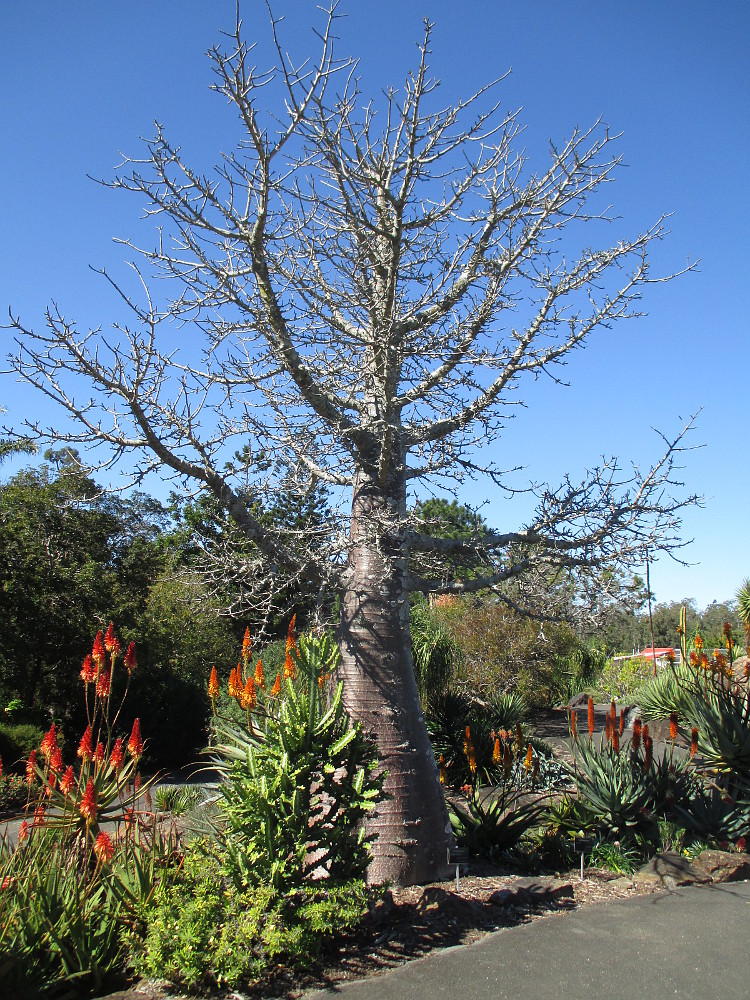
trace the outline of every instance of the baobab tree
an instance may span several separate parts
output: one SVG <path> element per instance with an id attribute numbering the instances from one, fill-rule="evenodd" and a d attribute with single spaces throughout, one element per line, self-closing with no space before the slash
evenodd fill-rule
<path id="1" fill-rule="evenodd" d="M 336 2 L 326 13 L 318 61 L 296 64 L 284 51 L 271 15 L 276 64 L 265 73 L 256 69 L 241 23 L 211 53 L 217 89 L 238 115 L 243 139 L 208 176 L 191 168 L 159 124 L 140 159 L 125 160 L 112 186 L 141 196 L 159 228 L 154 247 L 130 244 L 141 283 L 134 293 L 103 271 L 131 311 L 130 323 L 83 330 L 51 306 L 43 329 L 32 329 L 12 315 L 18 347 L 13 359 L 19 375 L 62 405 L 74 421 L 68 432 L 31 427 L 38 436 L 109 447 L 108 462 L 126 458 L 139 477 L 158 467 L 211 493 L 253 545 L 258 559 L 245 571 L 256 594 L 271 590 L 279 574 L 315 580 L 340 594 L 339 635 L 348 708 L 377 738 L 391 797 L 377 810 L 372 878 L 405 882 L 424 881 L 441 872 L 451 833 L 412 673 L 408 612 L 410 591 L 474 591 L 560 570 L 630 566 L 650 551 L 677 547 L 681 501 L 671 489 L 681 436 L 669 441 L 653 468 L 622 474 L 615 460 L 601 464 L 580 481 L 539 489 L 535 517 L 520 529 L 449 539 L 422 532 L 408 513 L 407 496 L 420 481 L 450 486 L 465 476 L 485 475 L 491 488 L 503 486 L 502 472 L 487 460 L 526 379 L 552 372 L 596 331 L 634 314 L 649 276 L 648 247 L 664 233 L 661 220 L 646 232 L 596 249 L 586 242 L 589 227 L 610 221 L 597 196 L 618 166 L 615 139 L 600 122 L 551 148 L 545 169 L 533 174 L 518 146 L 519 116 L 503 111 L 501 80 L 444 107 L 436 103 L 436 82 L 427 71 L 431 25 L 426 23 L 417 68 L 376 104 L 361 95 L 355 61 L 337 58 L 332 44 Z M 259 517 L 253 503 L 285 489 L 312 490 L 322 483 L 351 502 L 338 530 L 290 544 L 282 532 Z M 430 554 L 467 560 L 474 568 L 470 579 L 432 579 L 409 572 Z M 157 303 L 153 277 L 172 290 Z"/>

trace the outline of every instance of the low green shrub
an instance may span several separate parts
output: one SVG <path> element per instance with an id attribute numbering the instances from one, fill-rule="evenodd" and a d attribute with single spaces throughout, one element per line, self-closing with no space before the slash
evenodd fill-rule
<path id="1" fill-rule="evenodd" d="M 611 659 L 606 662 L 598 676 L 594 679 L 593 684 L 598 695 L 602 698 L 620 700 L 631 697 L 653 678 L 653 664 L 642 657 L 627 657 L 622 659 Z"/>
<path id="2" fill-rule="evenodd" d="M 188 785 L 159 785 L 154 791 L 154 804 L 160 812 L 169 812 L 176 816 L 184 815 L 196 806 L 204 797 L 203 790 L 199 787 Z"/>
<path id="3" fill-rule="evenodd" d="M 20 775 L 10 774 L 2 774 L 0 778 L 0 814 L 21 812 L 26 806 L 28 800 L 29 790 L 27 784 Z"/>
<path id="4" fill-rule="evenodd" d="M 130 961 L 138 974 L 167 980 L 178 987 L 190 989 L 248 987 L 269 976 L 282 963 L 293 971 L 313 966 L 329 943 L 339 945 L 342 938 L 356 929 L 367 914 L 367 905 L 371 895 L 359 879 L 334 884 L 324 880 L 282 893 L 266 882 L 242 888 L 225 876 L 213 843 L 197 841 L 187 852 L 178 880 L 157 889 L 152 902 L 144 911 L 148 931 L 142 939 L 132 936 Z"/>
<path id="5" fill-rule="evenodd" d="M 25 723 L 0 723 L 0 759 L 2 760 L 3 770 L 7 772 L 23 773 L 30 753 L 39 746 L 44 735 L 44 729 L 37 724 Z"/>

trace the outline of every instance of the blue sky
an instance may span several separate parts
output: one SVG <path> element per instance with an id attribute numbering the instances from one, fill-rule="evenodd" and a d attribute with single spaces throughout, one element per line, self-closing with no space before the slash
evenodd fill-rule
<path id="1" fill-rule="evenodd" d="M 683 456 L 686 491 L 706 494 L 705 506 L 685 514 L 686 569 L 662 558 L 652 569 L 652 586 L 659 601 L 693 597 L 702 605 L 731 597 L 750 570 L 750 534 L 747 530 L 750 465 L 743 419 L 750 377 L 744 298 L 748 285 L 750 203 L 746 190 L 750 132 L 750 13 L 745 3 L 530 0 L 526 3 L 383 0 L 376 4 L 349 1 L 341 6 L 339 52 L 359 56 L 364 91 L 375 94 L 388 84 L 399 84 L 414 61 L 425 15 L 435 22 L 431 66 L 445 104 L 512 68 L 502 92 L 507 108 L 523 107 L 524 142 L 532 162 L 543 168 L 547 139 L 558 140 L 601 117 L 618 133 L 625 164 L 609 191 L 622 234 L 634 235 L 668 212 L 670 235 L 652 252 L 653 272 L 670 273 L 699 258 L 699 271 L 649 290 L 643 305 L 649 315 L 597 335 L 564 372 L 571 388 L 536 382 L 525 391 L 526 405 L 498 447 L 497 460 L 506 467 L 524 466 L 518 485 L 529 479 L 556 482 L 613 453 L 643 466 L 660 453 L 654 428 L 671 435 L 690 414 L 703 407 L 690 443 L 703 446 Z M 3 110 L 0 181 L 3 238 L 0 242 L 0 303 L 34 325 L 51 298 L 83 325 L 105 325 L 115 309 L 111 293 L 89 266 L 118 270 L 126 254 L 112 236 L 143 238 L 148 229 L 135 198 L 104 189 L 86 176 L 112 178 L 121 151 L 134 155 L 158 118 L 195 163 L 207 169 L 227 144 L 229 114 L 209 88 L 212 73 L 204 52 L 234 20 L 234 0 L 107 3 L 39 0 L 33 4 L 3 4 L 0 15 L 4 52 L 0 75 Z M 293 54 L 315 53 L 316 2 L 287 0 L 276 8 L 288 15 L 281 34 Z M 8 425 L 45 412 L 43 402 L 2 373 L 0 395 Z M 488 522 L 502 530 L 519 525 L 528 511 L 474 487 L 463 498 L 479 504 Z M 258 65 L 268 62 L 265 6 L 256 0 L 244 0 L 243 13 L 247 37 L 258 37 Z"/>

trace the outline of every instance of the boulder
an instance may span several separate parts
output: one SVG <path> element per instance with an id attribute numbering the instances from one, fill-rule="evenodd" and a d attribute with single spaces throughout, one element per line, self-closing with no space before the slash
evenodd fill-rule
<path id="1" fill-rule="evenodd" d="M 462 897 L 456 893 L 437 886 L 426 886 L 416 904 L 416 912 L 421 916 L 429 919 L 442 918 L 452 918 L 461 922 L 471 921 L 481 922 L 485 916 L 482 906 L 475 901 Z"/>
<path id="2" fill-rule="evenodd" d="M 744 853 L 715 850 L 704 850 L 695 860 L 695 865 L 705 873 L 715 882 L 723 882 L 740 881 L 750 878 L 750 854 Z"/>
<path id="3" fill-rule="evenodd" d="M 489 902 L 497 906 L 544 906 L 558 901 L 574 899 L 574 890 L 572 884 L 557 879 L 543 880 L 527 878 L 517 880 L 511 887 L 497 890 L 490 895 Z"/>
<path id="4" fill-rule="evenodd" d="M 664 886 L 671 889 L 682 885 L 709 883 L 712 879 L 701 869 L 692 864 L 681 855 L 674 852 L 663 852 L 656 855 L 638 871 L 637 876 L 649 881 L 659 880 Z"/>

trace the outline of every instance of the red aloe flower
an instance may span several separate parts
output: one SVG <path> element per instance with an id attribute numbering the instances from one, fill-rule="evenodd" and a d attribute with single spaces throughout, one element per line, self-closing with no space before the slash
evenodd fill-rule
<path id="1" fill-rule="evenodd" d="M 212 666 L 208 685 L 208 694 L 213 702 L 218 695 L 219 691 L 219 684 L 217 671 L 215 666 Z"/>
<path id="2" fill-rule="evenodd" d="M 616 754 L 620 754 L 620 734 L 618 729 L 615 726 L 612 731 L 612 740 L 613 748 Z"/>
<path id="3" fill-rule="evenodd" d="M 87 684 L 96 680 L 96 670 L 92 661 L 92 657 L 89 653 L 84 659 L 80 673 L 81 679 Z"/>
<path id="4" fill-rule="evenodd" d="M 56 724 L 52 723 L 49 730 L 44 736 L 41 742 L 40 751 L 43 757 L 48 761 L 51 757 L 52 753 L 57 746 L 57 741 L 55 725 Z"/>
<path id="5" fill-rule="evenodd" d="M 88 825 L 93 825 L 96 821 L 98 805 L 97 794 L 94 783 L 93 778 L 89 778 L 83 796 L 79 805 L 79 811 L 81 816 L 86 820 Z"/>
<path id="6" fill-rule="evenodd" d="M 610 743 L 612 739 L 612 724 L 611 717 L 608 713 L 605 717 L 605 736 L 607 743 Z"/>
<path id="7" fill-rule="evenodd" d="M 131 734 L 127 746 L 129 752 L 136 762 L 142 757 L 144 747 L 141 735 L 139 717 L 134 720 Z"/>
<path id="8" fill-rule="evenodd" d="M 105 753 L 103 745 L 101 742 L 98 742 L 94 756 L 94 762 L 97 767 L 101 767 L 104 763 L 105 757 Z"/>
<path id="9" fill-rule="evenodd" d="M 59 746 L 56 746 L 52 752 L 50 761 L 51 771 L 59 773 L 62 769 L 63 762 L 62 757 L 62 752 Z"/>
<path id="10" fill-rule="evenodd" d="M 251 640 L 249 627 L 246 627 L 242 644 L 242 657 L 245 662 L 249 660 L 251 653 Z"/>
<path id="11" fill-rule="evenodd" d="M 2 769 L 3 771 L 2 762 L 2 758 L 0 755 L 0 777 L 2 774 Z"/>
<path id="12" fill-rule="evenodd" d="M 89 724 L 86 729 L 80 742 L 77 754 L 84 762 L 91 760 L 93 754 L 92 745 L 92 736 L 91 725 Z"/>
<path id="13" fill-rule="evenodd" d="M 59 784 L 59 788 L 65 797 L 69 796 L 74 784 L 74 774 L 72 766 L 68 766 Z"/>
<path id="14" fill-rule="evenodd" d="M 33 783 L 36 774 L 37 754 L 37 750 L 32 750 L 29 756 L 26 766 L 26 782 L 30 788 Z"/>
<path id="15" fill-rule="evenodd" d="M 592 738 L 595 730 L 595 718 L 593 697 L 589 696 L 588 701 L 588 727 L 589 737 Z"/>
<path id="16" fill-rule="evenodd" d="M 622 736 L 624 732 L 625 726 L 625 708 L 620 709 L 619 726 L 619 735 Z"/>
<path id="17" fill-rule="evenodd" d="M 644 740 L 645 751 L 644 756 L 644 767 L 647 771 L 651 767 L 653 759 L 653 742 L 650 736 L 645 735 Z"/>
<path id="18" fill-rule="evenodd" d="M 94 641 L 91 656 L 98 669 L 102 666 L 106 655 L 106 651 L 104 645 L 101 631 L 98 631 Z"/>
<path id="19" fill-rule="evenodd" d="M 112 647 L 109 651 L 111 655 L 113 665 L 119 655 L 121 650 L 119 641 L 115 638 L 112 642 Z"/>
<path id="20" fill-rule="evenodd" d="M 698 748 L 698 731 L 697 727 L 693 727 L 691 734 L 690 757 L 692 759 L 694 758 L 697 752 Z"/>
<path id="21" fill-rule="evenodd" d="M 527 772 L 531 770 L 533 763 L 533 753 L 532 744 L 529 742 L 524 762 L 524 767 Z"/>
<path id="22" fill-rule="evenodd" d="M 39 805 L 35 808 L 32 826 L 33 828 L 37 828 L 43 825 L 45 817 L 45 808 L 41 805 Z"/>
<path id="23" fill-rule="evenodd" d="M 670 731 L 670 740 L 674 742 L 677 738 L 678 732 L 678 728 L 677 715 L 675 712 L 671 712 L 669 717 Z"/>
<path id="24" fill-rule="evenodd" d="M 114 626 L 112 622 L 110 622 L 106 631 L 103 642 L 104 642 L 104 647 L 106 651 L 112 653 L 117 642 L 114 635 Z"/>
<path id="25" fill-rule="evenodd" d="M 128 646 L 124 659 L 124 664 L 129 675 L 136 669 L 137 665 L 136 648 L 135 643 L 131 641 Z"/>
<path id="26" fill-rule="evenodd" d="M 617 715 L 615 702 L 612 698 L 610 708 L 610 722 L 613 729 L 616 723 Z"/>
<path id="27" fill-rule="evenodd" d="M 502 756 L 500 740 L 496 736 L 494 743 L 492 757 L 493 763 L 496 765 L 500 765 L 502 761 Z"/>
<path id="28" fill-rule="evenodd" d="M 262 663 L 262 659 L 259 659 L 256 665 L 254 678 L 255 686 L 259 688 L 264 688 L 264 675 Z"/>
<path id="29" fill-rule="evenodd" d="M 103 831 L 98 835 L 94 844 L 94 852 L 98 860 L 102 864 L 108 864 L 111 860 L 114 853 L 114 846 L 111 839 L 107 833 Z"/>
<path id="30" fill-rule="evenodd" d="M 96 695 L 103 699 L 109 696 L 111 684 L 111 670 L 107 669 L 101 671 L 96 683 Z"/>
<path id="31" fill-rule="evenodd" d="M 578 736 L 577 727 L 577 711 L 573 710 L 570 715 L 570 725 L 571 735 L 574 740 L 577 740 Z"/>
<path id="32" fill-rule="evenodd" d="M 123 763 L 123 742 L 122 738 L 117 738 L 113 747 L 110 758 L 110 765 L 114 770 L 116 774 L 121 770 Z"/>
<path id="33" fill-rule="evenodd" d="M 642 723 L 640 718 L 636 718 L 633 723 L 633 733 L 631 743 L 631 749 L 633 754 L 637 754 L 639 751 L 641 743 L 642 729 Z"/>
<path id="34" fill-rule="evenodd" d="M 29 832 L 29 827 L 28 822 L 24 820 L 21 825 L 18 835 L 17 842 L 19 846 L 27 839 Z"/>
<path id="35" fill-rule="evenodd" d="M 47 798 L 51 797 L 56 784 L 56 776 L 54 771 L 50 769 L 47 781 L 47 785 L 45 789 L 45 794 Z"/>

